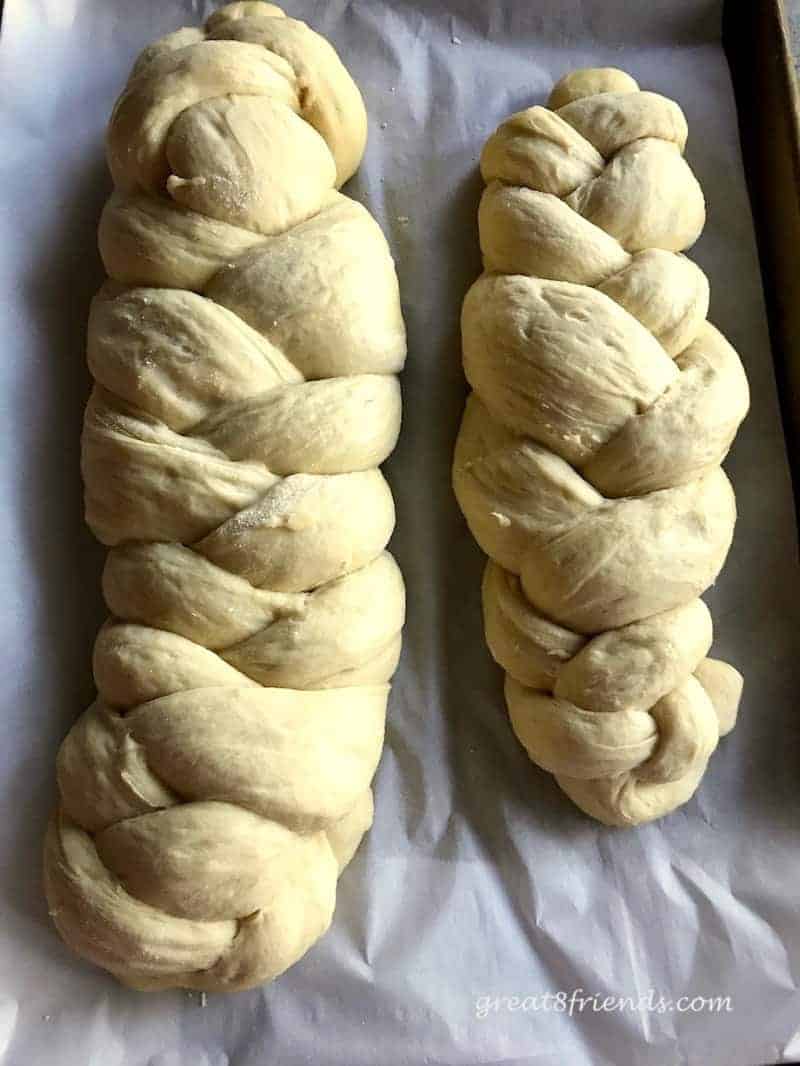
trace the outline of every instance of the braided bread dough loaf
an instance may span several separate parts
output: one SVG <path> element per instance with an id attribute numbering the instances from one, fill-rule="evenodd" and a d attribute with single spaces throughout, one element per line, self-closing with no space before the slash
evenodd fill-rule
<path id="1" fill-rule="evenodd" d="M 183 29 L 157 42 L 142 53 L 110 119 L 107 154 L 116 187 L 100 223 L 100 248 L 110 279 L 93 302 L 87 356 L 96 384 L 86 412 L 82 455 L 87 521 L 109 549 L 102 585 L 112 616 L 96 639 L 94 670 L 99 696 L 65 739 L 58 758 L 60 805 L 45 842 L 46 891 L 55 925 L 74 950 L 137 988 L 237 989 L 272 979 L 304 954 L 332 921 L 337 878 L 372 820 L 370 782 L 380 757 L 389 680 L 397 664 L 404 613 L 404 582 L 386 546 L 394 524 L 393 499 L 378 467 L 394 448 L 400 425 L 399 371 L 405 358 L 405 335 L 393 262 L 380 229 L 365 209 L 336 190 L 355 171 L 364 150 L 367 118 L 359 92 L 328 42 L 271 4 L 244 2 L 221 8 L 199 29 Z"/>
<path id="2" fill-rule="evenodd" d="M 630 825 L 660 817 L 692 796 L 720 736 L 733 727 L 743 680 L 731 666 L 706 657 L 712 641 L 711 618 L 699 596 L 717 577 L 729 549 L 735 520 L 734 492 L 720 467 L 749 404 L 747 382 L 737 354 L 707 319 L 709 288 L 703 271 L 679 253 L 698 238 L 705 220 L 704 195 L 682 155 L 687 135 L 685 118 L 675 102 L 639 89 L 635 81 L 617 69 L 573 71 L 555 86 L 547 108 L 532 107 L 505 120 L 482 149 L 481 172 L 487 184 L 480 203 L 479 230 L 485 271 L 465 297 L 462 319 L 464 369 L 472 388 L 455 450 L 454 490 L 474 537 L 489 557 L 483 584 L 485 629 L 491 653 L 506 672 L 505 692 L 513 728 L 532 760 L 549 771 L 580 808 L 609 825 Z"/>

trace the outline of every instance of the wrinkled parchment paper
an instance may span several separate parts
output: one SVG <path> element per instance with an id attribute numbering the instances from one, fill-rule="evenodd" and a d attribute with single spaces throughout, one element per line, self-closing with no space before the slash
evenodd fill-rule
<path id="1" fill-rule="evenodd" d="M 82 349 L 88 300 L 102 279 L 94 231 L 109 186 L 101 146 L 104 123 L 136 53 L 156 36 L 206 17 L 212 5 L 186 0 L 6 0 L 0 47 L 0 401 L 3 417 L 0 571 L 3 685 L 0 1009 L 0 1061 L 5 1066 L 388 1066 L 510 1064 L 748 1066 L 800 1057 L 800 742 L 797 702 L 800 638 L 795 528 L 752 229 L 716 3 L 699 0 L 445 0 L 295 0 L 286 7 L 332 39 L 363 90 L 372 123 L 367 156 L 349 191 L 378 215 L 397 259 L 410 342 L 402 439 L 387 471 L 399 506 L 394 548 L 408 583 L 409 613 L 402 664 L 393 690 L 386 750 L 378 775 L 376 825 L 342 879 L 334 927 L 300 964 L 273 986 L 236 996 L 136 995 L 67 953 L 48 922 L 40 887 L 40 842 L 53 795 L 54 756 L 60 739 L 91 697 L 90 647 L 103 613 L 98 589 L 102 553 L 82 524 L 78 462 L 80 421 L 88 384 Z M 708 598 L 717 626 L 716 654 L 740 666 L 747 678 L 740 725 L 718 749 L 696 800 L 656 825 L 629 831 L 604 829 L 581 815 L 515 743 L 502 707 L 500 673 L 485 650 L 479 608 L 481 560 L 448 487 L 451 452 L 465 393 L 460 364 L 458 318 L 463 293 L 479 271 L 476 230 L 478 149 L 499 119 L 544 98 L 554 80 L 574 65 L 623 65 L 646 87 L 677 98 L 690 120 L 689 158 L 709 199 L 709 224 L 692 254 L 712 279 L 712 317 L 741 352 L 752 386 L 753 408 L 727 464 L 736 487 L 741 519 L 726 570 Z M 533 1009 L 533 996 L 577 991 L 634 998 L 729 997 L 729 1011 L 668 1010 Z"/>

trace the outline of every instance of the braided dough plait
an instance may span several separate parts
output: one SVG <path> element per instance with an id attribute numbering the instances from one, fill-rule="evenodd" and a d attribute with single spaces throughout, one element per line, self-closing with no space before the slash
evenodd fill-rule
<path id="1" fill-rule="evenodd" d="M 108 129 L 108 157 L 116 188 L 100 220 L 100 247 L 110 279 L 92 303 L 87 358 L 96 384 L 85 415 L 82 455 L 87 522 L 109 549 L 102 587 L 112 616 L 98 635 L 93 659 L 98 699 L 70 731 L 57 758 L 60 804 L 45 841 L 45 882 L 51 913 L 63 937 L 76 951 L 136 988 L 239 989 L 274 978 L 306 952 L 332 921 L 337 879 L 372 820 L 371 780 L 381 753 L 389 681 L 398 661 L 404 612 L 403 578 L 386 547 L 395 522 L 392 495 L 378 468 L 398 439 L 405 338 L 394 266 L 382 233 L 366 209 L 336 191 L 358 166 L 366 139 L 366 116 L 359 92 L 328 42 L 271 4 L 244 2 L 221 8 L 199 29 L 178 30 L 143 51 L 115 108 Z"/>
<path id="2" fill-rule="evenodd" d="M 713 583 L 723 564 L 733 535 L 736 501 L 721 464 L 750 403 L 746 378 L 736 352 L 706 319 L 709 293 L 706 275 L 680 252 L 698 238 L 706 217 L 702 193 L 682 154 L 688 129 L 675 102 L 639 89 L 631 77 L 615 69 L 589 69 L 571 72 L 554 87 L 548 108 L 532 107 L 505 120 L 482 149 L 481 172 L 487 184 L 478 213 L 484 272 L 467 294 L 462 313 L 463 361 L 471 392 L 457 442 L 453 472 L 454 490 L 471 530 L 488 557 L 483 586 L 485 630 L 491 653 L 506 672 L 505 692 L 513 729 L 533 761 L 551 772 L 576 805 L 607 824 L 625 826 L 658 818 L 690 798 L 720 737 L 733 727 L 743 682 L 733 667 L 706 657 L 712 641 L 711 618 L 699 595 Z"/>

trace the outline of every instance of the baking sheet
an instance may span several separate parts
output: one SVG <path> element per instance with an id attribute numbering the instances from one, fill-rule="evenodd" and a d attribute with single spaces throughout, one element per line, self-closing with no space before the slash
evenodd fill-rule
<path id="1" fill-rule="evenodd" d="M 78 460 L 82 405 L 89 389 L 82 347 L 88 301 L 101 280 L 94 229 L 109 186 L 100 146 L 105 120 L 136 53 L 155 36 L 205 18 L 213 5 L 182 0 L 6 0 L 0 47 L 0 400 L 3 410 L 0 664 L 4 682 L 1 850 L 0 1059 L 4 1066 L 300 1066 L 543 1064 L 643 1066 L 773 1063 L 800 1057 L 800 874 L 799 581 L 793 513 L 730 82 L 720 44 L 718 4 L 689 0 L 632 4 L 625 0 L 446 0 L 295 0 L 287 7 L 332 39 L 363 90 L 372 122 L 367 156 L 349 191 L 378 215 L 397 259 L 410 344 L 402 440 L 387 468 L 399 508 L 394 550 L 406 576 L 410 607 L 403 658 L 392 695 L 386 751 L 378 774 L 376 825 L 342 879 L 333 930 L 275 985 L 233 997 L 131 993 L 67 953 L 50 926 L 40 888 L 40 840 L 53 795 L 54 756 L 61 736 L 91 698 L 90 647 L 103 613 L 98 586 L 103 554 L 82 524 Z M 476 225 L 479 146 L 501 118 L 546 96 L 553 81 L 574 65 L 622 65 L 649 88 L 677 98 L 690 120 L 688 156 L 709 199 L 709 224 L 692 254 L 712 279 L 711 317 L 739 349 L 749 374 L 754 406 L 726 465 L 737 491 L 741 519 L 726 570 L 708 596 L 717 629 L 715 652 L 744 670 L 746 685 L 740 724 L 715 754 L 697 799 L 660 823 L 632 831 L 607 830 L 581 815 L 513 740 L 502 705 L 500 675 L 485 649 L 478 605 L 482 559 L 455 507 L 448 468 L 465 392 L 459 356 L 458 317 L 463 293 L 479 271 Z M 729 996 L 730 1011 L 658 1011 L 658 998 Z M 583 1010 L 535 1009 L 532 997 L 580 990 L 599 997 Z M 655 1009 L 596 1009 L 605 994 L 648 1000 Z"/>

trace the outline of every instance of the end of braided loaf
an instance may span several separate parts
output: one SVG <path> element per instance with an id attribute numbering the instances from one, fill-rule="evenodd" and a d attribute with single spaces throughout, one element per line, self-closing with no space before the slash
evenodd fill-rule
<path id="1" fill-rule="evenodd" d="M 59 805 L 45 845 L 45 882 L 51 914 L 66 943 L 134 988 L 239 989 L 274 978 L 305 953 L 332 921 L 337 879 L 372 820 L 371 780 L 381 754 L 389 682 L 398 661 L 405 606 L 403 580 L 386 546 L 395 523 L 392 496 L 378 468 L 395 446 L 400 424 L 398 373 L 405 358 L 405 335 L 393 262 L 380 229 L 364 208 L 337 191 L 361 162 L 367 120 L 360 93 L 328 42 L 271 4 L 240 1 L 215 11 L 203 29 L 179 29 L 143 51 L 111 116 L 106 144 L 115 188 L 99 226 L 101 252 L 110 279 L 92 303 L 87 358 L 96 384 L 85 415 L 82 454 L 87 522 L 109 550 L 102 586 L 112 616 L 98 635 L 93 659 L 98 699 L 69 732 L 58 756 Z"/>
<path id="2" fill-rule="evenodd" d="M 738 355 L 707 319 L 709 288 L 704 272 L 680 253 L 698 238 L 706 218 L 702 191 L 683 157 L 688 127 L 677 103 L 643 90 L 622 70 L 592 69 L 572 72 L 555 85 L 547 107 L 532 107 L 505 120 L 483 147 L 480 170 L 486 183 L 478 216 L 484 271 L 464 300 L 462 323 L 464 369 L 472 388 L 455 450 L 454 490 L 473 534 L 489 558 L 482 587 L 486 634 L 492 655 L 506 672 L 506 698 L 513 728 L 533 761 L 551 772 L 577 806 L 609 825 L 627 826 L 661 817 L 693 795 L 720 736 L 733 727 L 743 680 L 731 666 L 706 657 L 712 642 L 711 618 L 699 595 L 715 581 L 731 543 L 736 513 L 732 488 L 720 467 L 749 405 L 748 385 Z"/>

